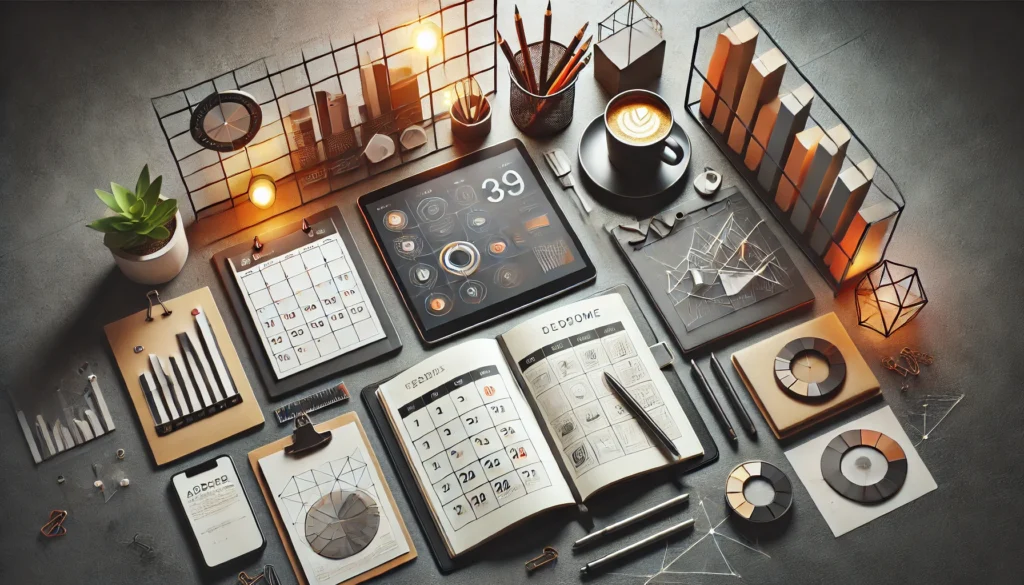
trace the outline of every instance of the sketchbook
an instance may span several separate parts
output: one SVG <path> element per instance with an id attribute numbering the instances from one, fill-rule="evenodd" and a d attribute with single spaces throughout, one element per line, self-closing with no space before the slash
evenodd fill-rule
<path id="1" fill-rule="evenodd" d="M 364 392 L 364 397 L 383 436 L 418 513 L 424 508 L 449 560 L 458 558 L 536 514 L 583 502 L 616 483 L 672 464 L 603 381 L 606 370 L 617 378 L 668 434 L 682 455 L 679 462 L 690 463 L 718 454 L 702 423 L 691 408 L 686 414 L 620 292 L 629 292 L 624 286 L 615 292 L 573 303 L 530 319 L 494 339 L 478 339 L 458 344 Z M 443 572 L 454 568 L 434 549 Z"/>

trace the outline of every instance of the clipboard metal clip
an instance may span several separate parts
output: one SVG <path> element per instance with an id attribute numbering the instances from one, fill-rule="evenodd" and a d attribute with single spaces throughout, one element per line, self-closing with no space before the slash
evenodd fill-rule
<path id="1" fill-rule="evenodd" d="M 152 312 L 153 311 L 154 299 L 158 305 L 159 304 L 163 311 L 162 313 L 162 317 L 166 317 L 171 315 L 172 311 L 167 308 L 161 299 L 158 290 L 151 290 L 146 293 L 147 303 L 148 303 L 146 317 L 146 322 L 150 322 L 153 321 Z"/>
<path id="2" fill-rule="evenodd" d="M 285 447 L 284 451 L 286 455 L 295 455 L 316 450 L 326 446 L 332 440 L 333 436 L 332 432 L 320 432 L 316 431 L 309 417 L 305 412 L 295 418 L 295 430 L 292 435 L 293 441 L 291 445 Z"/>

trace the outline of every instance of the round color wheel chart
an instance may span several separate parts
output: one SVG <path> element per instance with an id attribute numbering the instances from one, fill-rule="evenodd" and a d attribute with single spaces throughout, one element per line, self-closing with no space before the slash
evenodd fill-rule
<path id="1" fill-rule="evenodd" d="M 467 277 L 474 273 L 480 266 L 481 259 L 479 251 L 472 243 L 463 241 L 451 242 L 443 247 L 439 254 L 439 263 L 444 270 L 454 275 Z"/>
<path id="2" fill-rule="evenodd" d="M 778 519 L 787 513 L 792 504 L 792 484 L 783 472 L 770 463 L 755 460 L 742 463 L 731 471 L 727 478 L 726 501 L 730 509 L 740 517 L 754 523 L 767 523 Z M 774 492 L 770 499 L 752 502 L 746 492 L 747 485 L 758 479 L 768 483 Z"/>
<path id="3" fill-rule="evenodd" d="M 359 491 L 338 490 L 325 495 L 312 506 L 307 513 L 305 523 L 306 540 L 314 551 L 321 556 L 332 559 L 343 559 L 353 556 L 366 548 L 377 534 L 380 523 L 380 513 L 376 502 L 368 495 Z"/>
<path id="4" fill-rule="evenodd" d="M 823 339 L 812 337 L 804 337 L 788 342 L 777 355 L 774 361 L 774 370 L 776 379 L 781 388 L 798 398 L 819 400 L 830 397 L 841 388 L 845 379 L 847 369 L 845 360 L 838 348 L 833 344 Z"/>
<path id="5" fill-rule="evenodd" d="M 874 503 L 883 501 L 892 497 L 900 490 L 906 479 L 908 464 L 904 450 L 896 441 L 881 432 L 863 429 L 843 432 L 832 439 L 826 447 L 822 455 L 820 464 L 822 477 L 830 487 L 845 498 L 861 503 Z M 844 470 L 843 460 L 849 451 L 858 447 L 866 447 L 878 451 L 886 459 L 887 467 L 885 475 L 873 483 L 865 485 L 848 476 L 849 471 Z M 863 466 L 858 460 L 858 467 L 865 468 L 871 465 L 870 459 L 863 457 Z"/>
<path id="6" fill-rule="evenodd" d="M 190 128 L 193 139 L 204 148 L 220 152 L 230 152 L 240 149 L 252 141 L 262 125 L 262 109 L 258 102 L 249 94 L 241 91 L 231 90 L 209 95 L 196 106 L 192 113 Z"/>

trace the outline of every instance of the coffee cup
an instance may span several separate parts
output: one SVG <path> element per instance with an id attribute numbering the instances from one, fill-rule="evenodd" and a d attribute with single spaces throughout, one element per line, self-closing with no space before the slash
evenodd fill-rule
<path id="1" fill-rule="evenodd" d="M 651 171 L 662 164 L 679 165 L 684 159 L 684 149 L 670 136 L 674 123 L 672 111 L 666 101 L 655 93 L 640 88 L 620 93 L 611 99 L 605 109 L 604 122 L 609 162 L 620 171 Z"/>

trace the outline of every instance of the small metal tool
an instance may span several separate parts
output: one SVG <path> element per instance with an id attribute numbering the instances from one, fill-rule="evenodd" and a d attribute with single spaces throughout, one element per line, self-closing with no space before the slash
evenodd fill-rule
<path id="1" fill-rule="evenodd" d="M 554 149 L 544 153 L 544 157 L 549 167 L 559 180 L 564 189 L 571 189 L 575 195 L 583 209 L 587 214 L 591 214 L 592 208 L 590 205 L 577 190 L 575 185 L 575 181 L 571 171 L 571 164 L 565 153 L 560 149 Z"/>

